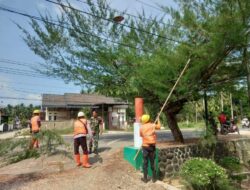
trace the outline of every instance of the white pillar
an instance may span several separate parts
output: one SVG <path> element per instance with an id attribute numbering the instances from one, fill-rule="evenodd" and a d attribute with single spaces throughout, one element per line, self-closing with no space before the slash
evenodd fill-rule
<path id="1" fill-rule="evenodd" d="M 45 113 L 45 121 L 48 121 L 49 119 L 48 108 L 46 106 Z"/>
<path id="2" fill-rule="evenodd" d="M 135 122 L 134 125 L 134 147 L 140 148 L 142 144 L 142 138 L 140 136 L 140 128 L 141 124 L 137 122 Z"/>

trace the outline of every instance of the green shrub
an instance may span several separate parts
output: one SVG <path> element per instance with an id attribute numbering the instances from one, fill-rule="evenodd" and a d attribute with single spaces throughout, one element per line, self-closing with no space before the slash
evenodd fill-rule
<path id="1" fill-rule="evenodd" d="M 199 141 L 199 149 L 201 150 L 203 158 L 204 157 L 209 158 L 213 160 L 214 160 L 215 151 L 217 142 L 217 138 L 213 133 L 212 129 L 210 128 L 209 128 L 205 131 L 204 132 L 201 137 L 202 137 Z"/>
<path id="2" fill-rule="evenodd" d="M 242 166 L 241 166 L 239 158 L 235 157 L 233 157 L 227 156 L 229 157 L 225 157 L 219 160 L 219 165 L 221 165 L 221 166 L 229 171 L 229 173 L 234 172 L 238 172 L 242 170 Z"/>
<path id="3" fill-rule="evenodd" d="M 219 160 L 219 164 L 224 168 L 226 169 L 230 178 L 231 179 L 235 181 L 240 184 L 243 180 L 247 178 L 248 177 L 244 174 L 241 174 L 238 172 L 241 172 L 243 168 L 241 164 L 240 165 L 240 161 L 239 158 L 235 157 L 233 157 L 227 156 L 229 157 L 225 157 Z M 234 173 L 238 173 L 240 174 L 234 175 L 234 174 Z"/>
<path id="4" fill-rule="evenodd" d="M 39 149 L 30 149 L 30 145 L 32 138 L 33 137 L 27 138 L 16 138 L 19 136 L 15 136 L 14 138 L 5 139 L 0 141 L 0 156 L 3 163 L 0 164 L 0 167 L 8 164 L 18 162 L 25 159 L 32 158 L 32 157 L 36 158 L 43 154 L 45 154 L 49 155 L 57 153 L 57 152 L 62 153 L 66 155 L 69 151 L 70 146 L 65 143 L 63 139 L 56 131 L 50 130 L 42 130 L 37 136 L 40 142 L 40 146 Z"/>
<path id="5" fill-rule="evenodd" d="M 16 138 L 10 138 L 6 139 L 0 140 L 0 156 L 7 156 L 5 155 L 11 152 L 13 152 L 17 149 L 21 149 L 21 150 L 25 149 L 29 147 L 29 144 L 30 140 L 25 138 L 20 139 Z"/>
<path id="6" fill-rule="evenodd" d="M 40 146 L 40 152 L 44 154 L 50 154 L 54 152 L 55 152 L 56 148 L 60 146 L 61 145 L 66 145 L 63 139 L 56 131 L 52 130 L 43 130 L 38 134 L 38 138 L 43 144 L 43 146 Z"/>
<path id="7" fill-rule="evenodd" d="M 10 158 L 9 163 L 15 163 L 25 159 L 32 158 L 38 158 L 40 156 L 40 152 L 39 154 L 38 150 L 34 149 L 27 149 L 21 152 L 18 152 L 16 153 Z"/>
<path id="8" fill-rule="evenodd" d="M 229 181 L 227 177 L 226 170 L 221 167 L 211 160 L 206 159 L 202 158 L 194 158 L 189 160 L 184 163 L 181 169 L 180 174 L 184 180 L 188 182 L 192 187 L 195 190 L 201 190 L 199 189 L 206 190 L 214 189 L 219 190 L 226 189 L 230 189 L 229 185 Z"/>

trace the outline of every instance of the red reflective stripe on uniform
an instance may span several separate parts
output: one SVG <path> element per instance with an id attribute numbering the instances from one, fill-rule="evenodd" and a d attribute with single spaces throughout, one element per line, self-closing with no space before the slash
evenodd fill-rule
<path id="1" fill-rule="evenodd" d="M 82 121 L 76 120 L 74 123 L 74 136 L 80 134 L 87 134 L 87 131 L 85 126 L 84 125 L 84 124 L 87 125 L 87 120 L 85 119 L 79 119 Z"/>
<path id="2" fill-rule="evenodd" d="M 31 124 L 32 130 L 33 132 L 41 130 L 40 129 L 40 117 L 38 116 L 33 116 L 31 119 Z"/>
<path id="3" fill-rule="evenodd" d="M 140 129 L 140 135 L 142 138 L 143 143 L 142 146 L 149 146 L 151 144 L 156 144 L 156 137 L 154 125 L 151 123 L 146 123 L 145 125 L 144 123 Z"/>

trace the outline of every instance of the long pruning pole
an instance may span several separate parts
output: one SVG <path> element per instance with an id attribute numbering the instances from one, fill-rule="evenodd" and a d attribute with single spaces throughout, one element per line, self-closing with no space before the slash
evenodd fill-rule
<path id="1" fill-rule="evenodd" d="M 180 79 L 183 75 L 189 64 L 191 60 L 190 58 L 189 58 L 185 66 L 179 76 L 171 90 L 163 105 L 160 110 L 160 111 L 157 116 L 155 121 L 154 122 L 155 125 L 158 120 L 161 114 L 168 102 L 172 94 Z M 141 147 L 137 152 L 134 158 L 134 160 L 136 159 L 141 149 Z"/>
<path id="2" fill-rule="evenodd" d="M 158 114 L 154 123 L 155 124 L 158 120 L 161 114 L 168 102 L 172 94 L 180 79 L 183 75 L 189 64 L 191 60 L 190 58 L 189 58 L 186 64 L 178 78 L 170 92 L 163 105 L 160 110 L 160 112 Z"/>

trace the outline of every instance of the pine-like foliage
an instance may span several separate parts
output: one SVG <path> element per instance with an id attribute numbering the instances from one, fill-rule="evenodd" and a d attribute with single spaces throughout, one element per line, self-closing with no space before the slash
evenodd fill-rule
<path id="1" fill-rule="evenodd" d="M 37 158 L 41 156 L 42 155 L 50 155 L 60 153 L 58 154 L 63 154 L 67 156 L 69 155 L 69 146 L 64 142 L 63 138 L 54 131 L 50 130 L 44 130 L 39 133 L 38 138 L 40 143 L 40 147 L 37 149 L 30 149 L 30 145 L 32 137 L 24 137 L 20 136 L 17 139 L 18 135 L 13 138 L 0 140 L 0 157 L 1 163 L 0 167 L 6 165 L 6 164 L 15 163 L 25 159 L 32 158 Z"/>
<path id="2" fill-rule="evenodd" d="M 227 85 L 236 85 L 246 73 L 241 64 L 227 64 L 227 62 L 240 59 L 241 49 L 246 46 L 242 37 L 249 34 L 248 27 L 242 20 L 243 11 L 245 20 L 249 20 L 249 0 L 214 0 L 192 1 L 176 0 L 178 6 L 176 10 L 167 6 L 162 9 L 173 18 L 169 20 L 162 18 L 151 18 L 151 21 L 144 19 L 144 13 L 137 18 L 126 16 L 122 23 L 116 23 L 111 19 L 119 13 L 108 5 L 105 1 L 99 0 L 95 3 L 88 1 L 88 6 L 81 9 L 75 9 L 69 4 L 59 0 L 52 2 L 55 6 L 60 6 L 63 12 L 55 21 L 50 15 L 42 15 L 42 22 L 32 19 L 30 24 L 35 33 L 30 33 L 19 25 L 24 34 L 24 39 L 32 51 L 43 58 L 45 62 L 43 72 L 49 75 L 60 77 L 67 81 L 72 81 L 86 88 L 105 95 L 119 97 L 131 100 L 136 96 L 142 96 L 145 100 L 146 105 L 155 116 L 173 86 L 178 76 L 189 58 L 191 58 L 191 64 L 178 85 L 164 111 L 175 140 L 184 141 L 176 121 L 176 117 L 186 101 L 199 99 L 203 89 L 212 91 Z"/>

